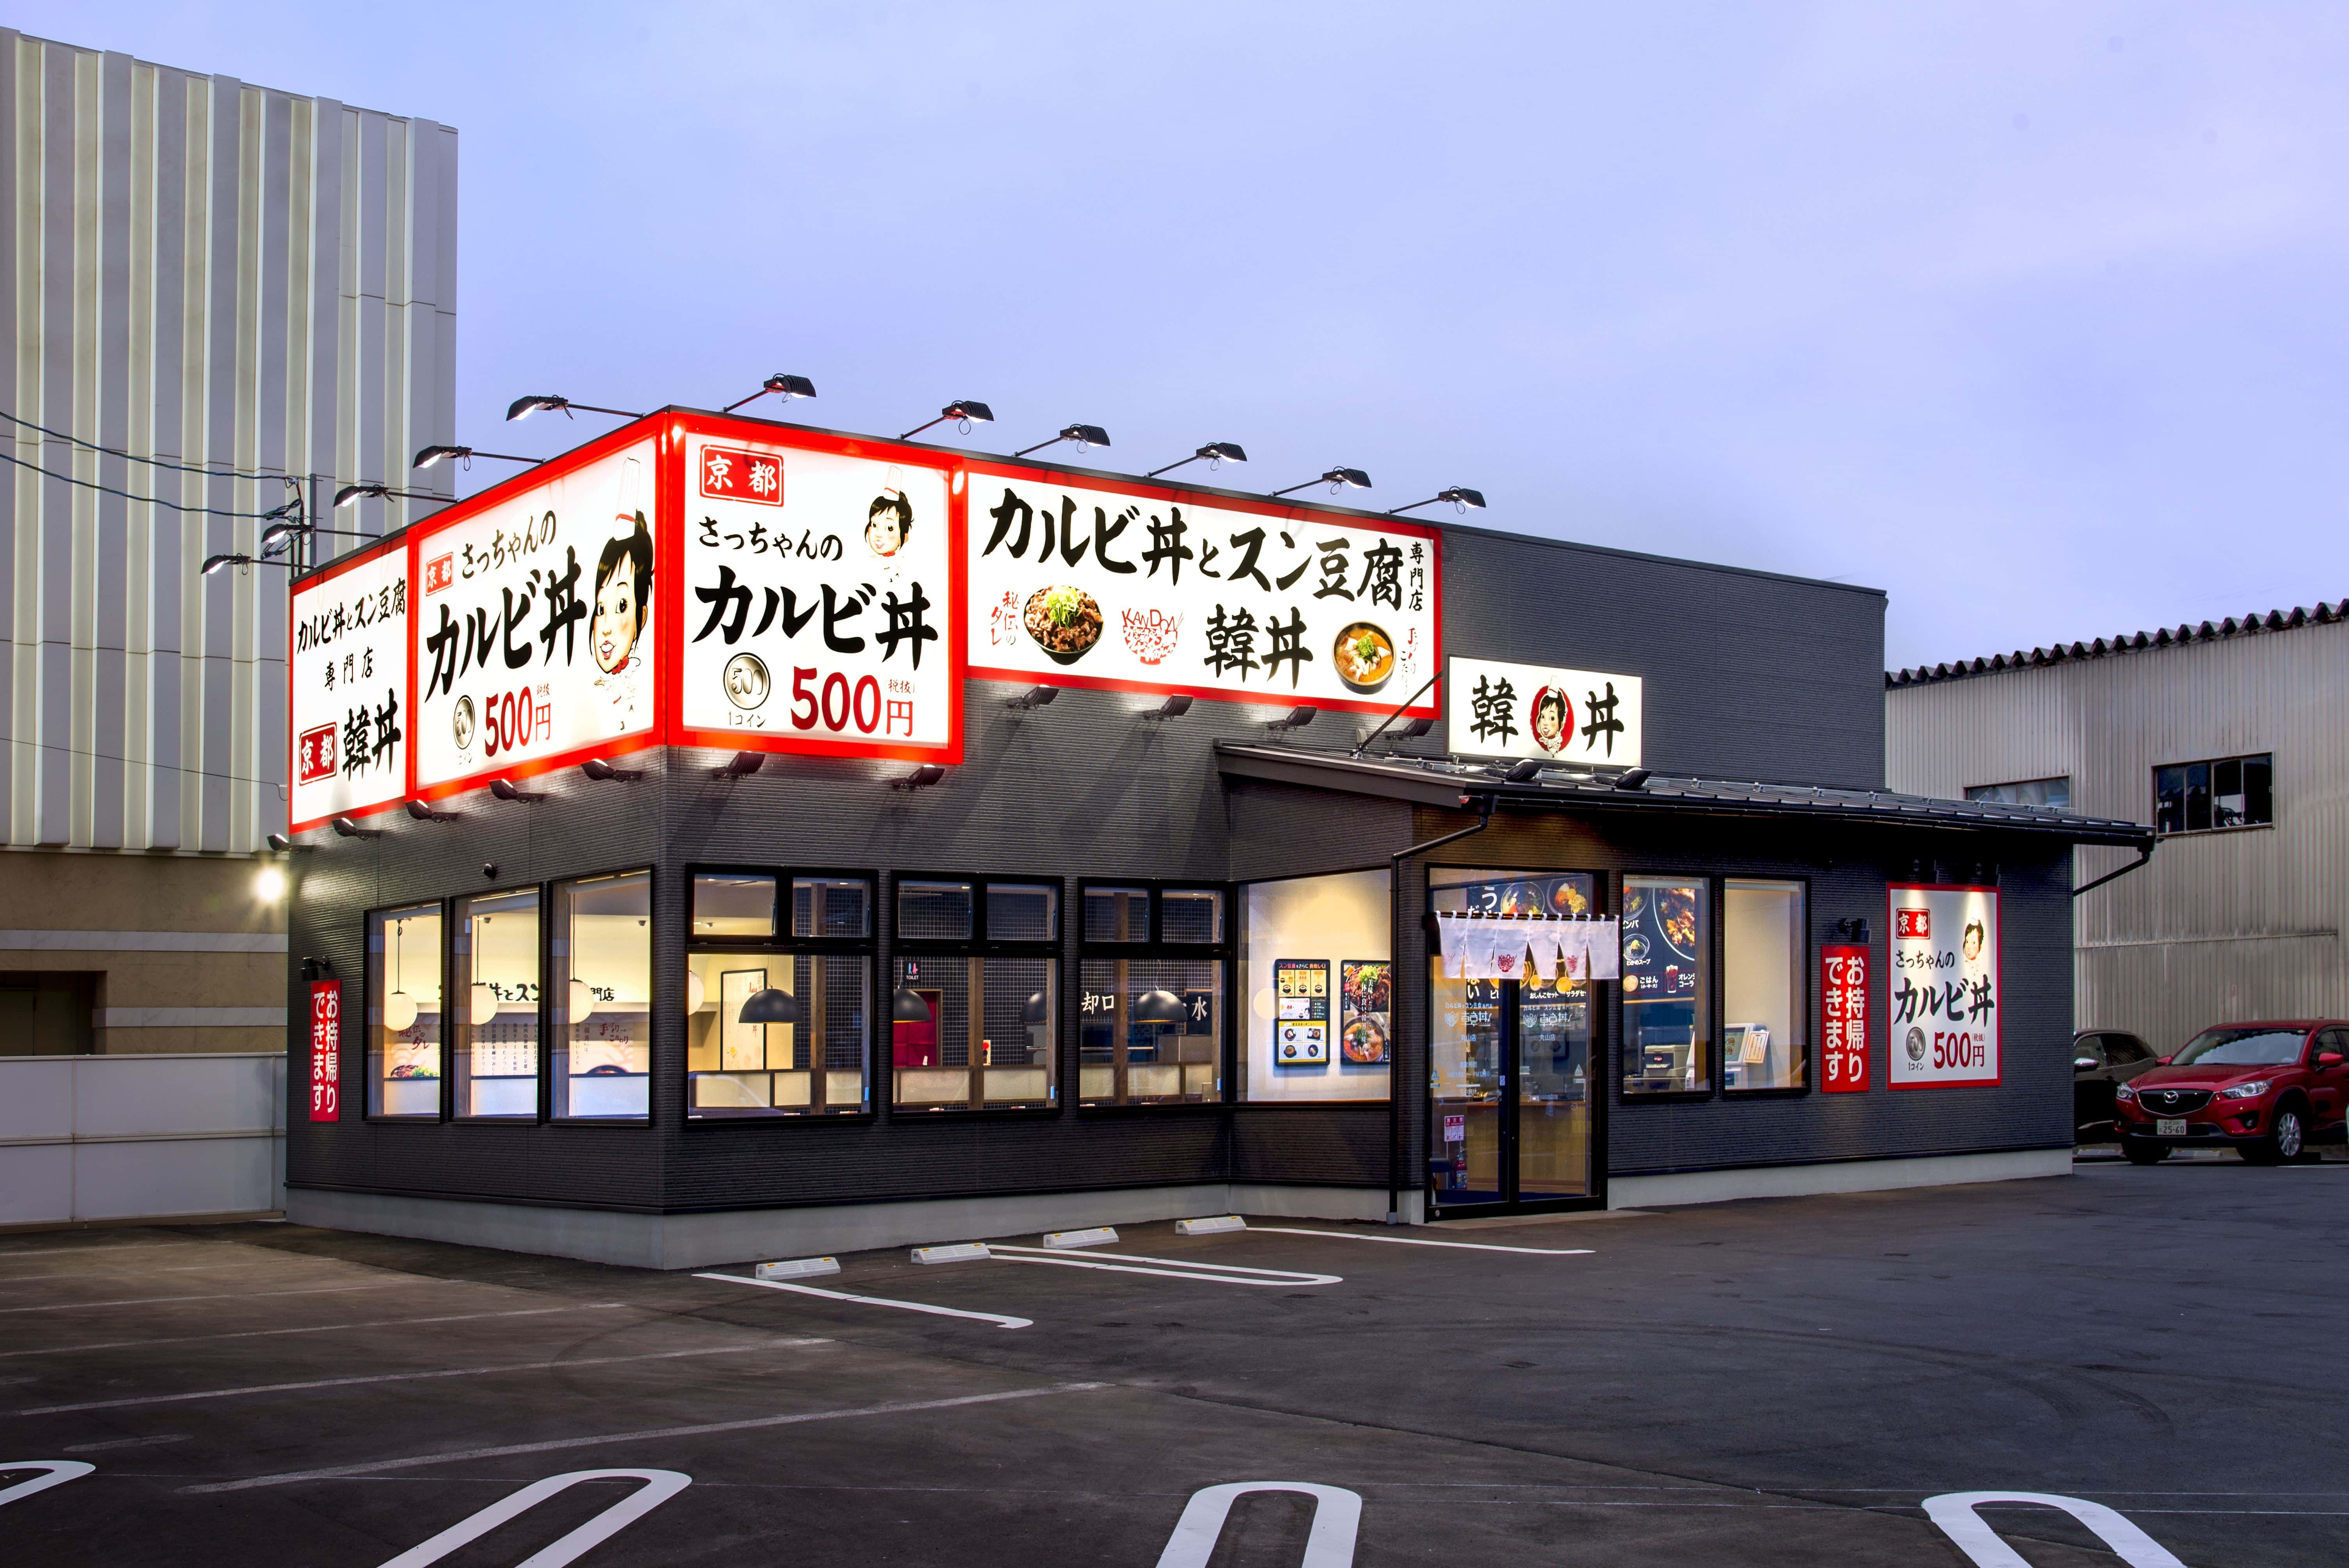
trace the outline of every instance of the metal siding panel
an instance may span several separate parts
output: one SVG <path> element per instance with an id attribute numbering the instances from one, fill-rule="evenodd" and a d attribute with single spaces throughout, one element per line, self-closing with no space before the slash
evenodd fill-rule
<path id="1" fill-rule="evenodd" d="M 40 547 L 36 565 L 40 763 L 35 842 L 66 846 L 72 837 L 74 735 L 72 645 L 76 565 L 74 488 L 57 478 L 41 480 Z M 43 121 L 39 392 L 33 404 L 41 409 L 40 422 L 53 429 L 71 429 L 74 418 L 74 89 L 75 60 L 71 50 L 49 45 L 42 49 Z M 44 438 L 42 464 L 51 474 L 72 471 L 71 449 L 64 443 Z"/>
<path id="2" fill-rule="evenodd" d="M 207 273 L 205 293 L 205 459 L 212 463 L 233 465 L 240 450 L 240 348 L 236 332 L 240 276 L 240 195 L 243 141 L 242 88 L 233 78 L 215 77 L 209 83 Z M 201 773 L 191 782 L 201 803 L 195 848 L 215 851 L 229 849 L 230 802 L 226 776 L 233 766 L 234 648 L 243 596 L 239 573 L 212 577 L 202 601 L 200 742 Z M 233 551 L 237 545 L 234 522 L 225 515 L 208 515 L 202 528 L 207 554 Z M 218 513 L 233 512 L 244 486 L 222 476 L 206 481 L 207 503 Z"/>
<path id="3" fill-rule="evenodd" d="M 388 234 L 386 215 L 384 126 L 381 116 L 357 114 L 356 182 L 348 192 L 356 209 L 353 369 L 357 438 L 360 469 L 365 475 L 398 487 L 407 481 L 407 462 L 388 421 L 387 403 L 387 363 L 394 351 L 387 329 L 384 287 Z M 394 502 L 368 501 L 378 532 L 388 531 L 397 524 Z"/>
<path id="4" fill-rule="evenodd" d="M 154 454 L 178 460 L 184 451 L 187 298 L 189 82 L 183 74 L 159 68 L 155 74 L 153 213 L 152 362 L 150 376 L 150 442 Z M 181 818 L 186 798 L 182 777 L 183 657 L 187 645 L 185 608 L 195 591 L 189 575 L 188 533 L 179 511 L 156 506 L 150 515 L 150 655 L 147 670 L 147 742 L 150 759 L 146 837 L 150 848 L 175 848 L 184 842 Z M 152 493 L 184 502 L 190 491 L 183 476 L 157 470 Z"/>
<path id="5" fill-rule="evenodd" d="M 0 642 L 0 737 L 8 738 L 0 746 L 0 830 L 14 837 L 18 783 L 29 776 L 18 764 L 22 742 L 17 731 L 18 591 L 16 553 L 20 538 L 18 498 L 28 490 L 23 469 L 12 463 L 0 480 L 0 604 L 11 612 L 11 630 Z M 0 212 L 8 223 L 5 242 L 0 242 L 0 344 L 18 346 L 18 249 L 26 216 L 16 163 L 20 154 L 18 61 L 25 47 L 16 30 L 0 26 Z M 17 348 L 7 359 L 7 408 L 17 411 L 30 406 L 23 395 Z M 4 435 L 10 458 L 30 457 L 18 428 L 11 425 Z"/>
<path id="6" fill-rule="evenodd" d="M 131 60 L 125 55 L 108 53 L 98 60 L 97 176 L 99 189 L 94 207 L 98 238 L 93 305 L 98 332 L 95 396 L 95 438 L 109 449 L 129 449 L 131 241 Z M 87 841 L 95 848 L 121 848 L 125 841 L 125 801 L 128 786 L 127 692 L 130 578 L 129 502 L 119 495 L 95 495 L 93 651 L 89 815 Z M 97 461 L 99 481 L 118 490 L 132 488 L 131 464 L 121 457 L 100 456 Z"/>

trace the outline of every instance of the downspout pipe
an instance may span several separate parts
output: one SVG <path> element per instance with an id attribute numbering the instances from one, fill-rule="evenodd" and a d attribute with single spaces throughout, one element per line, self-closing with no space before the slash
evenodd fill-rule
<path id="1" fill-rule="evenodd" d="M 1401 899 L 1402 861 L 1412 857 L 1484 831 L 1490 824 L 1496 804 L 1496 797 L 1488 793 L 1483 797 L 1480 819 L 1475 825 L 1399 850 L 1391 856 L 1391 901 L 1394 925 L 1391 951 L 1399 956 L 1404 943 Z M 1385 1222 L 1397 1225 L 1402 1222 L 1400 1205 L 1402 1148 L 1402 1144 L 1401 1055 L 1399 1044 L 1393 1048 L 1391 1068 L 1389 1130 L 1389 1206 Z M 1393 992 L 1400 1000 L 1399 983 Z M 1467 805 L 1469 797 L 1463 797 L 1462 805 Z"/>
<path id="2" fill-rule="evenodd" d="M 2149 839 L 2138 847 L 2138 859 L 2073 890 L 2070 896 L 2075 900 L 2087 892 L 2140 869 L 2149 861 L 2158 842 L 2158 839 Z"/>

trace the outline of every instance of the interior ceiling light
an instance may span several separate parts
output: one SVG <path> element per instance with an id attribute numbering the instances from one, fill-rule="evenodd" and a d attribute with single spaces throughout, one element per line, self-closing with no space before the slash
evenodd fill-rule
<path id="1" fill-rule="evenodd" d="M 749 1025 L 796 1025 L 804 1022 L 803 1009 L 798 998 L 791 993 L 774 988 L 767 988 L 755 993 L 747 998 L 738 1016 L 738 1023 Z"/>

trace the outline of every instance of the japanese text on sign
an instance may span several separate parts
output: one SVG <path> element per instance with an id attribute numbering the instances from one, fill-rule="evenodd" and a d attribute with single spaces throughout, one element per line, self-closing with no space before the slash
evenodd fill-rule
<path id="1" fill-rule="evenodd" d="M 393 549 L 310 578 L 293 588 L 289 665 L 292 769 L 288 819 L 297 827 L 397 802 L 406 795 L 408 752 L 409 588 L 404 551 Z"/>
<path id="2" fill-rule="evenodd" d="M 1640 766 L 1642 738 L 1642 683 L 1639 676 L 1455 657 L 1448 662 L 1445 708 L 1449 750 L 1457 755 L 1526 758 L 1626 769 Z"/>
<path id="3" fill-rule="evenodd" d="M 1997 1083 L 2000 1078 L 2000 965 L 1998 893 L 1995 888 L 1893 884 L 1889 889 L 1893 934 L 1889 989 L 1889 1082 L 1895 1088 Z"/>
<path id="4" fill-rule="evenodd" d="M 1821 1086 L 1826 1092 L 1861 1092 L 1868 1088 L 1868 948 L 1861 945 L 1829 944 L 1821 948 L 1822 986 Z"/>
<path id="5" fill-rule="evenodd" d="M 310 1099 L 309 1119 L 313 1121 L 334 1121 L 339 1119 L 340 983 L 336 980 L 313 981 L 310 987 Z"/>

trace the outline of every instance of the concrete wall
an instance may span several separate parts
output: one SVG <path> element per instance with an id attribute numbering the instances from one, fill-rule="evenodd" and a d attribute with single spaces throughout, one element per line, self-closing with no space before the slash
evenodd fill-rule
<path id="1" fill-rule="evenodd" d="M 285 1105 L 285 1055 L 236 1054 L 110 1058 L 88 1057 L 0 1058 L 0 1227 L 92 1221 L 258 1212 L 282 1208 Z"/>

